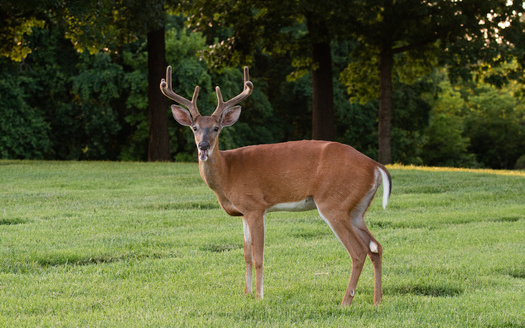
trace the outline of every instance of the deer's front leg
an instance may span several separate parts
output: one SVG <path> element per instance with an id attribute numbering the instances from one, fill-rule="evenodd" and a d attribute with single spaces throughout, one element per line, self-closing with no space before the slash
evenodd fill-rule
<path id="1" fill-rule="evenodd" d="M 246 296 L 247 295 L 252 293 L 252 269 L 253 265 L 252 246 L 252 241 L 250 232 L 248 224 L 245 218 L 242 219 L 243 222 L 244 240 L 244 256 L 246 267 L 245 291 Z"/>
<path id="2" fill-rule="evenodd" d="M 249 238 L 251 241 L 251 252 L 252 256 L 251 258 L 247 255 L 246 238 L 245 241 L 245 258 L 247 271 L 246 280 L 247 285 L 246 286 L 247 290 L 251 290 L 251 274 L 252 267 L 248 263 L 248 259 L 252 259 L 255 265 L 256 277 L 256 298 L 263 298 L 263 269 L 264 247 L 264 218 L 262 214 L 260 215 L 251 214 L 244 217 L 243 222 L 248 226 Z M 245 229 L 245 239 L 247 235 Z M 248 282 L 250 283 L 248 288 Z M 249 277 L 250 281 L 248 281 Z"/>

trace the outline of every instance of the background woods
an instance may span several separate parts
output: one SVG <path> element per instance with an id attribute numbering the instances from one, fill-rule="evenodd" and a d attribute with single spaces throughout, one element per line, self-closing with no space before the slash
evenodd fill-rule
<path id="1" fill-rule="evenodd" d="M 195 85 L 200 85 L 199 109 L 207 114 L 217 105 L 213 87 L 220 84 L 225 99 L 241 91 L 242 66 L 248 65 L 256 90 L 244 104 L 240 121 L 222 133 L 222 148 L 309 138 L 336 140 L 350 145 L 383 163 L 396 162 L 415 164 L 500 168 L 524 168 L 525 161 L 525 110 L 523 89 L 525 56 L 523 1 L 418 1 L 414 0 L 342 1 L 254 1 L 204 0 L 170 1 L 103 0 L 99 1 L 53 0 L 39 2 L 0 0 L 0 158 L 195 161 L 191 132 L 177 125 L 170 116 L 168 103 L 157 88 L 167 63 L 174 67 L 173 86 L 181 95 L 191 96 Z"/>

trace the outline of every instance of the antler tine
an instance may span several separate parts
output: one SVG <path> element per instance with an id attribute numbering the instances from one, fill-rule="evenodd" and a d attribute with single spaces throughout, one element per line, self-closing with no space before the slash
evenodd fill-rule
<path id="1" fill-rule="evenodd" d="M 220 90 L 219 86 L 216 86 L 216 92 L 218 101 L 218 105 L 220 104 L 224 104 L 224 103 L 221 91 Z"/>
<path id="2" fill-rule="evenodd" d="M 249 70 L 246 65 L 244 68 L 244 87 L 242 92 L 238 95 L 234 97 L 226 102 L 223 101 L 222 95 L 219 87 L 217 85 L 216 90 L 218 100 L 218 104 L 216 109 L 212 115 L 222 115 L 223 111 L 231 107 L 240 102 L 249 96 L 253 90 L 253 83 L 249 79 Z"/>
<path id="3" fill-rule="evenodd" d="M 197 105 L 196 103 L 199 92 L 199 86 L 196 86 L 194 90 L 194 92 L 191 103 L 192 105 L 192 106 L 188 108 L 191 114 L 194 119 L 198 116 L 200 116 L 200 114 L 198 110 Z"/>
<path id="4" fill-rule="evenodd" d="M 249 80 L 249 71 L 248 66 L 245 66 L 244 69 L 244 83 L 248 82 Z"/>
<path id="5" fill-rule="evenodd" d="M 200 115 L 200 114 L 197 108 L 196 102 L 198 95 L 199 91 L 199 87 L 197 85 L 196 87 L 191 101 L 175 93 L 172 88 L 172 69 L 169 65 L 166 70 L 166 79 L 162 79 L 160 84 L 160 88 L 163 94 L 167 97 L 184 106 L 188 108 L 193 118 L 195 118 Z"/>

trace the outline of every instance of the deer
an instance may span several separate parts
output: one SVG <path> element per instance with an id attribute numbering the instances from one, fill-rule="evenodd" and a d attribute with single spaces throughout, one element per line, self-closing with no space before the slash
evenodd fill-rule
<path id="1" fill-rule="evenodd" d="M 240 117 L 241 107 L 237 105 L 251 94 L 254 87 L 249 78 L 248 67 L 244 67 L 244 77 L 243 92 L 225 102 L 217 85 L 216 90 L 218 105 L 210 116 L 201 115 L 196 105 L 200 86 L 196 86 L 191 101 L 175 93 L 172 88 L 172 68 L 168 65 L 165 79 L 161 79 L 160 88 L 163 94 L 178 104 L 171 105 L 172 116 L 179 124 L 192 128 L 198 152 L 198 164 L 200 175 L 209 188 L 213 190 L 221 207 L 229 216 L 242 216 L 244 237 L 245 283 L 244 294 L 252 294 L 253 265 L 255 269 L 256 299 L 263 299 L 263 272 L 265 225 L 265 213 L 277 211 L 304 211 L 316 209 L 349 253 L 352 265 L 349 282 L 341 304 L 345 306 L 350 305 L 355 295 L 355 289 L 367 256 L 371 259 L 374 270 L 374 304 L 378 305 L 382 298 L 382 247 L 369 230 L 364 221 L 364 214 L 369 207 L 381 182 L 383 183 L 383 208 L 386 208 L 390 196 L 392 183 L 389 171 L 382 165 L 348 145 L 336 142 L 315 140 L 305 140 L 248 146 L 229 150 L 219 150 L 219 135 L 222 129 L 233 125 Z"/>

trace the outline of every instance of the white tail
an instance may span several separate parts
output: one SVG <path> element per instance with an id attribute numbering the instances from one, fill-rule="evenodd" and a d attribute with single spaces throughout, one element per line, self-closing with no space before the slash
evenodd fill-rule
<path id="1" fill-rule="evenodd" d="M 241 108 L 235 105 L 250 95 L 254 85 L 249 81 L 248 68 L 244 69 L 243 92 L 225 103 L 217 86 L 218 107 L 211 116 L 200 116 L 196 103 L 199 90 L 197 86 L 191 101 L 176 94 L 171 88 L 171 67 L 167 68 L 166 80 L 161 81 L 160 88 L 165 95 L 188 109 L 172 104 L 173 117 L 181 124 L 192 128 L 199 154 L 199 171 L 204 181 L 216 194 L 221 207 L 231 216 L 243 216 L 244 244 L 244 255 L 246 266 L 246 277 L 245 294 L 252 293 L 252 268 L 255 263 L 256 279 L 256 297 L 263 298 L 264 214 L 273 211 L 292 211 L 316 209 L 348 251 L 352 260 L 352 270 L 349 283 L 342 304 L 350 305 L 355 294 L 355 289 L 367 254 L 374 265 L 374 304 L 381 302 L 382 247 L 367 229 L 363 218 L 382 180 L 384 188 L 383 207 L 387 205 L 391 188 L 391 177 L 386 168 L 349 146 L 334 142 L 318 141 L 298 141 L 275 144 L 252 146 L 226 151 L 218 151 L 218 137 L 222 128 L 234 124 L 240 116 Z"/>
<path id="2" fill-rule="evenodd" d="M 378 168 L 382 177 L 383 185 L 383 201 L 382 203 L 383 209 L 386 209 L 390 195 L 391 191 L 391 180 L 389 175 L 388 172 L 380 168 Z"/>

